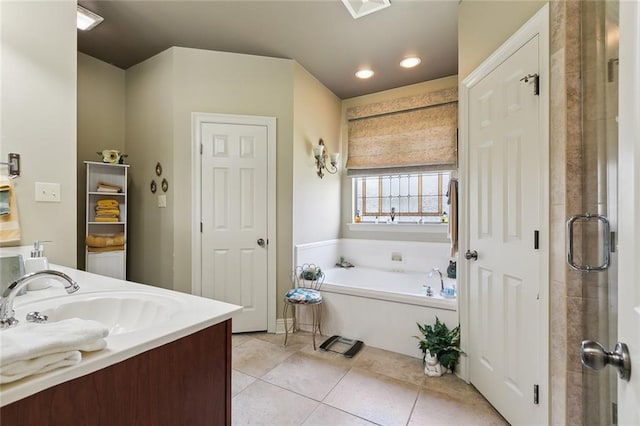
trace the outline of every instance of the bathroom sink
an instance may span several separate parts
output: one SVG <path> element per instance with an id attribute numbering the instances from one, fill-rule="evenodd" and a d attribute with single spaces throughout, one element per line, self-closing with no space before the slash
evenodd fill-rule
<path id="1" fill-rule="evenodd" d="M 127 291 L 116 291 L 112 292 L 98 292 L 74 295 L 25 304 L 16 310 L 16 318 L 24 323 L 26 313 L 36 311 L 48 317 L 47 323 L 72 318 L 78 318 L 98 321 L 108 328 L 110 336 L 138 331 L 161 325 L 172 318 L 181 308 L 180 304 L 170 297 L 149 292 Z"/>

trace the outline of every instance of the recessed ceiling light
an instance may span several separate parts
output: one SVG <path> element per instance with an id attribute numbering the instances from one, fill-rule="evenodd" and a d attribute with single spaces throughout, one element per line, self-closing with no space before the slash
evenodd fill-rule
<path id="1" fill-rule="evenodd" d="M 360 78 L 361 79 L 367 79 L 373 76 L 374 74 L 374 72 L 372 70 L 368 69 L 361 69 L 355 73 L 356 77 Z"/>
<path id="2" fill-rule="evenodd" d="M 78 5 L 77 8 L 77 28 L 84 31 L 87 31 L 92 29 L 99 24 L 104 20 L 104 18 Z"/>
<path id="3" fill-rule="evenodd" d="M 400 66 L 406 68 L 412 68 L 420 64 L 422 60 L 418 57 L 406 57 L 408 58 L 404 58 L 400 63 Z"/>
<path id="4" fill-rule="evenodd" d="M 354 19 L 356 19 L 369 14 L 380 10 L 390 6 L 390 0 L 341 0 L 350 13 Z"/>

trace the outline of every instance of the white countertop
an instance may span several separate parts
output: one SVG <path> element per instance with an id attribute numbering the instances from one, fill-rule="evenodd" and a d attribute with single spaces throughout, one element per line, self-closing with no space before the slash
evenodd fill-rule
<path id="1" fill-rule="evenodd" d="M 80 285 L 80 289 L 72 295 L 67 295 L 61 284 L 57 283 L 46 289 L 31 291 L 22 296 L 16 297 L 14 305 L 19 320 L 24 323 L 23 311 L 28 310 L 29 306 L 38 304 L 49 298 L 54 305 L 56 300 L 64 301 L 64 297 L 109 291 L 130 292 L 134 295 L 139 292 L 152 293 L 166 298 L 170 297 L 180 309 L 173 313 L 169 321 L 137 331 L 106 337 L 107 348 L 102 351 L 83 353 L 82 360 L 78 365 L 24 378 L 15 382 L 0 385 L 0 406 L 4 406 L 53 386 L 91 373 L 127 359 L 149 350 L 171 342 L 227 320 L 240 311 L 241 307 L 236 305 L 146 285 L 115 279 L 55 265 L 51 265 L 50 269 L 58 270 L 67 274 Z"/>

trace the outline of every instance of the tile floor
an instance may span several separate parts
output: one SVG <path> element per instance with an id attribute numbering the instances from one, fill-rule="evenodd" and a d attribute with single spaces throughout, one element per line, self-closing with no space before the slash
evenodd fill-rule
<path id="1" fill-rule="evenodd" d="M 339 354 L 313 350 L 310 333 L 298 333 L 291 335 L 286 349 L 282 345 L 284 336 L 264 333 L 233 335 L 232 408 L 232 424 L 237 425 L 329 425 L 333 426 L 368 425 L 501 425 L 508 424 L 474 388 L 452 374 L 433 379 L 423 375 L 421 360 L 371 347 L 366 346 L 351 360 Z"/>

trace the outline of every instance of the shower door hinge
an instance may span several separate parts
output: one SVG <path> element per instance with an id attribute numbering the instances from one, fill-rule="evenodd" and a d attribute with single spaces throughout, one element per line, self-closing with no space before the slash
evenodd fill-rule
<path id="1" fill-rule="evenodd" d="M 616 235 L 615 231 L 611 231 L 611 238 L 610 249 L 612 253 L 616 252 Z"/>
<path id="2" fill-rule="evenodd" d="M 534 248 L 535 250 L 539 250 L 539 230 L 534 230 Z"/>
<path id="3" fill-rule="evenodd" d="M 534 384 L 533 400 L 534 404 L 538 405 L 539 403 L 539 386 L 538 384 Z"/>
<path id="4" fill-rule="evenodd" d="M 530 79 L 534 84 L 534 95 L 538 96 L 539 94 L 539 74 L 535 73 L 537 74 L 529 74 L 520 79 L 520 81 L 524 81 L 525 83 L 529 83 Z"/>

